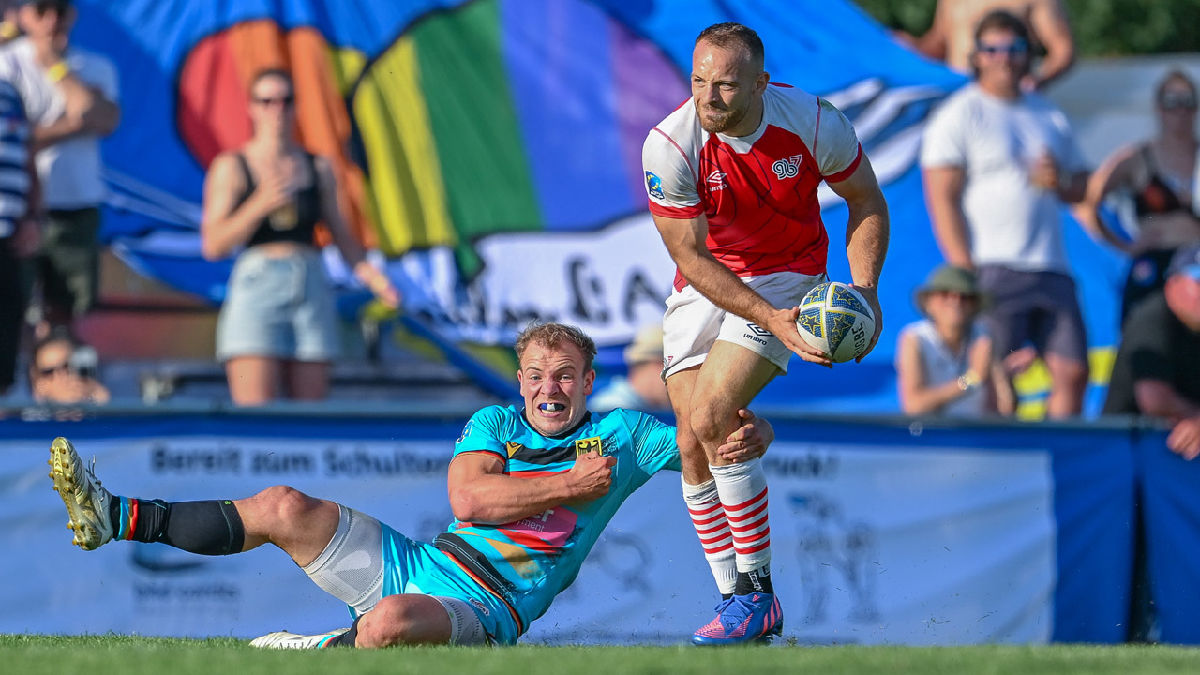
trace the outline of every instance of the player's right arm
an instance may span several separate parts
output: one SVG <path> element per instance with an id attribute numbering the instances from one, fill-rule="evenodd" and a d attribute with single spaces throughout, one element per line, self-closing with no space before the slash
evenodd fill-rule
<path id="1" fill-rule="evenodd" d="M 695 217 L 682 219 L 654 215 L 653 219 L 670 255 L 689 284 L 721 309 L 747 319 L 768 330 L 782 341 L 791 350 L 807 361 L 829 366 L 829 360 L 817 349 L 809 345 L 800 337 L 795 323 L 799 308 L 777 309 L 713 257 L 706 244 L 708 227 L 706 217 L 702 214 Z"/>
<path id="2" fill-rule="evenodd" d="M 499 456 L 481 452 L 457 455 L 451 462 L 448 473 L 448 488 L 451 508 L 457 520 L 481 524 L 503 524 L 533 516 L 560 505 L 592 501 L 605 495 L 610 487 L 616 458 L 589 453 L 579 455 L 571 471 L 545 476 L 522 478 L 504 473 L 505 463 Z"/>

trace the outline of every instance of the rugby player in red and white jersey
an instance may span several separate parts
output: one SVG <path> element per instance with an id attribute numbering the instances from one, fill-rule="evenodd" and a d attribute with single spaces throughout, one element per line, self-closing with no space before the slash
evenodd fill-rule
<path id="1" fill-rule="evenodd" d="M 785 373 L 792 351 L 806 361 L 831 366 L 829 358 L 803 341 L 795 326 L 799 301 L 810 288 L 825 279 L 828 239 L 820 214 L 816 188 L 823 180 L 848 203 L 847 254 L 854 286 L 865 296 L 876 316 L 876 331 L 866 352 L 873 348 L 883 324 L 876 288 L 887 247 L 889 224 L 886 202 L 851 124 L 832 104 L 793 87 L 770 84 L 760 39 L 754 31 L 737 23 L 720 23 L 703 30 L 696 40 L 691 77 L 692 97 L 650 132 L 642 152 L 651 214 L 678 271 L 664 319 L 664 375 L 678 424 L 678 442 L 683 458 L 683 491 L 686 504 L 723 599 L 713 620 L 693 634 L 695 644 L 728 644 L 767 639 L 782 632 L 782 610 L 769 582 L 770 540 L 766 478 L 758 461 L 729 465 L 715 453 L 722 440 L 739 425 L 737 415 L 776 374 Z"/>

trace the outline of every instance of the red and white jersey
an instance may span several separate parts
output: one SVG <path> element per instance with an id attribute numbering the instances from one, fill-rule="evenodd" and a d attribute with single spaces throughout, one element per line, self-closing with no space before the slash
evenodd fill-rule
<path id="1" fill-rule="evenodd" d="M 759 276 L 784 271 L 813 275 L 825 273 L 828 243 L 816 194 L 820 181 L 839 182 L 849 177 L 861 162 L 862 150 L 853 128 L 843 114 L 827 101 L 787 85 L 771 83 L 763 95 L 763 120 L 754 134 L 738 138 L 702 130 L 693 99 L 688 100 L 651 131 L 643 147 L 643 164 L 651 214 L 683 220 L 705 215 L 708 222 L 707 246 L 715 258 L 740 277 Z M 677 271 L 675 287 L 681 289 L 687 283 Z"/>

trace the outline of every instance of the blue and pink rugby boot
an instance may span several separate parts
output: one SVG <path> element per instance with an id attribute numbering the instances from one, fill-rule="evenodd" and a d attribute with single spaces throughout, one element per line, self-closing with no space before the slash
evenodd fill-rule
<path id="1" fill-rule="evenodd" d="M 712 621 L 696 631 L 692 638 L 693 644 L 704 646 L 717 646 L 759 643 L 768 643 L 775 637 L 783 635 L 783 613 L 777 597 L 773 593 L 753 592 L 745 595 L 734 595 L 723 601 L 716 607 L 717 615 Z"/>

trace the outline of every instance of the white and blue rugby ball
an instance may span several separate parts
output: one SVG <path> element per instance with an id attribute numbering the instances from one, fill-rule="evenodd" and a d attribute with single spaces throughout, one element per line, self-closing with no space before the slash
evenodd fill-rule
<path id="1" fill-rule="evenodd" d="M 850 286 L 840 282 L 825 282 L 814 287 L 803 297 L 797 319 L 797 328 L 800 335 L 808 344 L 824 352 L 834 362 L 839 363 L 853 360 L 864 352 L 874 334 L 876 325 L 874 314 L 862 295 Z"/>

